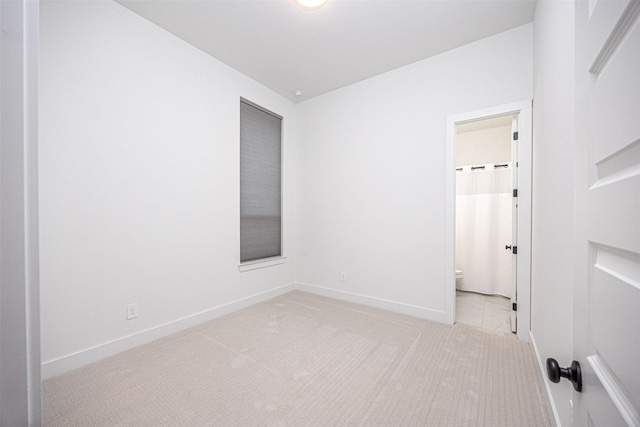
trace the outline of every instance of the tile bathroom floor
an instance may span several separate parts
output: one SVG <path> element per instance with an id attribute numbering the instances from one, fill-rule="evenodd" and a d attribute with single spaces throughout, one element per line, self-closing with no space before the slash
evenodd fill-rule
<path id="1" fill-rule="evenodd" d="M 511 333 L 510 318 L 510 299 L 502 296 L 487 295 L 471 292 L 456 290 L 456 322 L 500 332 Z"/>

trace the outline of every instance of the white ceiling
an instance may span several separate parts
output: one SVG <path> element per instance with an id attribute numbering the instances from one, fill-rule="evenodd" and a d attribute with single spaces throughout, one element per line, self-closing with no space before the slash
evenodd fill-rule
<path id="1" fill-rule="evenodd" d="M 323 8 L 313 11 L 301 9 L 293 0 L 115 0 L 121 4 L 244 74 L 295 102 L 304 100 L 516 27 L 532 21 L 536 0 L 328 0 Z M 295 89 L 303 90 L 303 95 L 299 97 L 292 95 Z"/>

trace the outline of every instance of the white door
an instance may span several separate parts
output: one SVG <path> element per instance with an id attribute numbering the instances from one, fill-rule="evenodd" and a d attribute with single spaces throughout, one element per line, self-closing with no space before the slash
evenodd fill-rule
<path id="1" fill-rule="evenodd" d="M 640 0 L 591 0 L 576 2 L 576 245 L 574 323 L 574 338 L 575 356 L 582 366 L 583 392 L 574 392 L 573 424 L 579 426 L 640 426 L 640 74 Z"/>
<path id="2" fill-rule="evenodd" d="M 515 333 L 517 330 L 517 312 L 512 308 L 517 307 L 517 255 L 512 253 L 512 263 L 511 286 L 511 305 L 510 309 L 511 317 L 511 331 Z M 518 140 L 514 137 L 518 131 L 518 116 L 514 116 L 512 120 L 512 189 L 518 190 Z M 512 200 L 512 240 L 511 245 L 517 247 L 518 237 L 517 233 L 518 229 L 518 200 L 514 192 Z"/>

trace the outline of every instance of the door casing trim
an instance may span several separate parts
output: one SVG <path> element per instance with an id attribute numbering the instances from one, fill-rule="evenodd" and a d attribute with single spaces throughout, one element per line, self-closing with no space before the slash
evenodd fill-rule
<path id="1" fill-rule="evenodd" d="M 458 124 L 514 113 L 519 115 L 519 136 L 518 165 L 516 169 L 518 174 L 518 220 L 517 291 L 517 336 L 519 340 L 527 342 L 529 338 L 531 310 L 531 234 L 532 192 L 532 100 L 525 100 L 504 105 L 447 116 L 446 128 L 445 231 L 445 321 L 450 324 L 455 323 L 455 297 L 456 293 L 455 276 L 455 129 Z"/>

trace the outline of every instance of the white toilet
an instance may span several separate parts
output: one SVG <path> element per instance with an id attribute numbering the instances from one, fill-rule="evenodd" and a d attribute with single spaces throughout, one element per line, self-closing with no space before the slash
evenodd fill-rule
<path id="1" fill-rule="evenodd" d="M 459 283 L 462 278 L 463 278 L 463 274 L 462 270 L 456 269 L 455 272 L 456 284 L 456 288 L 458 288 Z"/>

